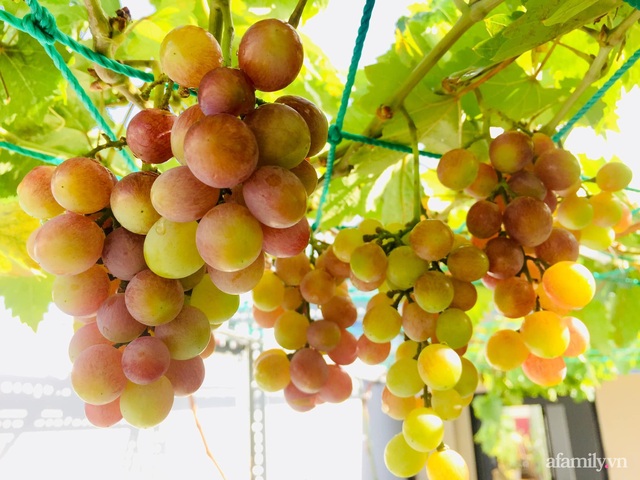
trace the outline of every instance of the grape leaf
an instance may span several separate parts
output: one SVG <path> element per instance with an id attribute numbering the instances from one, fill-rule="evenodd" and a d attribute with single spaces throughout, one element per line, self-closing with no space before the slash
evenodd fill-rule
<path id="1" fill-rule="evenodd" d="M 26 248 L 26 241 L 30 234 L 40 225 L 39 221 L 23 212 L 16 198 L 8 198 L 4 199 L 0 199 L 0 276 L 28 276 L 33 275 L 32 269 L 38 269 L 37 264 L 28 256 Z"/>
<path id="2" fill-rule="evenodd" d="M 610 336 L 613 331 L 613 327 L 610 321 L 607 306 L 607 302 L 609 289 L 608 288 L 600 292 L 587 306 L 580 310 L 573 313 L 573 315 L 582 320 L 589 330 L 591 347 L 596 349 L 604 353 L 610 352 L 612 347 L 610 340 Z"/>
<path id="3" fill-rule="evenodd" d="M 565 0 L 558 9 L 555 10 L 552 15 L 543 21 L 543 25 L 550 26 L 566 22 L 569 19 L 574 17 L 587 8 L 598 2 L 600 0 Z"/>
<path id="4" fill-rule="evenodd" d="M 614 341 L 618 347 L 625 347 L 637 340 L 640 329 L 640 316 L 637 314 L 640 309 L 640 286 L 629 286 L 622 284 L 615 290 L 615 297 L 611 314 L 611 321 L 615 329 L 613 336 Z"/>
<path id="5" fill-rule="evenodd" d="M 5 102 L 0 111 L 0 126 L 7 128 L 11 126 L 12 132 L 24 128 L 32 128 L 33 123 L 39 124 L 43 122 L 52 100 L 59 94 L 62 81 L 62 76 L 37 40 L 27 34 L 9 28 L 0 39 L 0 68 L 5 84 L 4 88 L 0 88 L 0 101 Z"/>
<path id="6" fill-rule="evenodd" d="M 379 219 L 384 225 L 396 222 L 404 224 L 412 220 L 414 216 L 414 208 L 413 161 L 409 157 L 405 157 L 401 161 L 385 170 L 375 181 L 367 199 L 367 217 Z M 422 196 L 422 187 L 421 192 L 420 199 Z"/>
<path id="7" fill-rule="evenodd" d="M 4 306 L 9 310 L 24 323 L 36 331 L 39 323 L 43 318 L 44 314 L 48 311 L 51 301 L 51 291 L 54 277 L 50 275 L 45 276 L 17 277 L 0 277 L 0 296 L 4 298 Z"/>

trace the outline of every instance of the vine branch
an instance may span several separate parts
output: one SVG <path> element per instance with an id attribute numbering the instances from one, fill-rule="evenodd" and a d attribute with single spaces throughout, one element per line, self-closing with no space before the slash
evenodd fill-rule
<path id="1" fill-rule="evenodd" d="M 411 140 L 413 163 L 413 192 L 414 196 L 413 207 L 413 216 L 415 222 L 419 221 L 421 214 L 421 187 L 419 162 L 420 158 L 418 142 L 418 131 L 415 123 L 403 105 L 402 104 L 401 110 L 407 121 Z"/>
<path id="2" fill-rule="evenodd" d="M 211 10 L 220 13 L 216 13 L 216 18 L 219 14 L 220 19 L 221 17 L 221 27 L 217 23 L 213 26 L 220 30 L 220 34 L 216 37 L 220 43 L 223 55 L 223 64 L 227 66 L 231 66 L 232 56 L 232 46 L 235 33 L 230 4 L 230 0 L 211 0 Z M 215 22 L 220 22 L 220 20 L 214 19 Z"/>
<path id="3" fill-rule="evenodd" d="M 299 0 L 294 10 L 289 18 L 288 22 L 293 28 L 297 28 L 301 19 L 303 12 L 308 0 Z"/>

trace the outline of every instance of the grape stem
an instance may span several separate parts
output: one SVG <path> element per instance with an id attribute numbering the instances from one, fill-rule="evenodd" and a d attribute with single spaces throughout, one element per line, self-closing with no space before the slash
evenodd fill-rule
<path id="1" fill-rule="evenodd" d="M 400 108 L 407 121 L 411 140 L 411 144 L 413 161 L 413 191 L 414 197 L 413 202 L 413 218 L 415 222 L 418 222 L 422 214 L 421 201 L 420 161 L 420 158 L 418 142 L 418 131 L 416 125 L 403 104 Z"/>
<path id="2" fill-rule="evenodd" d="M 222 19 L 222 23 L 221 34 L 219 40 L 223 55 L 223 64 L 226 66 L 231 66 L 232 53 L 231 51 L 235 32 L 231 13 L 230 0 L 211 0 L 211 11 L 215 10 L 219 11 Z"/>
<path id="3" fill-rule="evenodd" d="M 114 148 L 121 149 L 127 145 L 126 138 L 121 136 L 118 140 L 110 140 L 106 136 L 106 143 L 97 146 L 93 149 L 84 155 L 84 157 L 91 158 L 96 158 L 97 153 L 105 149 L 110 148 Z"/>
<path id="4" fill-rule="evenodd" d="M 209 17 L 208 30 L 216 39 L 220 44 L 221 42 L 223 23 L 222 11 L 218 6 L 216 0 L 209 0 Z"/>
<path id="5" fill-rule="evenodd" d="M 294 10 L 289 18 L 288 22 L 293 28 L 297 28 L 301 19 L 303 12 L 308 0 L 299 0 Z"/>

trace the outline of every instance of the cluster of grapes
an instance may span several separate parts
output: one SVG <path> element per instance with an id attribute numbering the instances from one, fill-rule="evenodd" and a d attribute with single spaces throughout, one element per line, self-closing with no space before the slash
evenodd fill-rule
<path id="1" fill-rule="evenodd" d="M 54 274 L 53 302 L 64 312 L 77 318 L 81 324 L 70 341 L 69 354 L 73 364 L 70 380 L 78 396 L 85 402 L 87 418 L 97 426 L 107 427 L 123 419 L 140 429 L 158 424 L 169 414 L 175 397 L 195 393 L 204 380 L 204 359 L 216 349 L 213 330 L 232 317 L 240 305 L 239 295 L 255 289 L 256 301 L 271 277 L 267 265 L 275 258 L 296 257 L 309 244 L 310 230 L 306 216 L 308 196 L 316 188 L 317 174 L 306 158 L 319 152 L 326 143 L 328 120 L 312 102 L 298 96 L 281 96 L 275 103 L 256 102 L 255 90 L 277 91 L 294 81 L 302 66 L 303 48 L 295 29 L 286 23 L 271 18 L 252 25 L 241 39 L 238 55 L 240 69 L 223 66 L 220 46 L 214 37 L 197 26 L 174 28 L 163 41 L 160 54 L 163 71 L 182 87 L 198 87 L 198 102 L 177 116 L 167 109 L 151 108 L 137 113 L 128 125 L 126 143 L 146 168 L 119 178 L 93 158 L 75 157 L 54 166 L 39 166 L 27 174 L 17 189 L 21 208 L 44 223 L 29 237 L 28 252 L 45 272 Z M 158 173 L 152 166 L 167 161 L 174 156 L 182 165 Z"/>

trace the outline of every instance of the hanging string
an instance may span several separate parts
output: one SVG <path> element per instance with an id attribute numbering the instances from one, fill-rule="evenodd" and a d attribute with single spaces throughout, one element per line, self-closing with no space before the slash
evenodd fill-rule
<path id="1" fill-rule="evenodd" d="M 0 141 L 0 148 L 1 148 L 26 156 L 37 159 L 46 163 L 55 165 L 59 165 L 64 159 L 33 150 L 22 147 L 9 142 Z"/>
<path id="2" fill-rule="evenodd" d="M 320 224 L 322 215 L 322 210 L 327 198 L 334 166 L 336 146 L 342 141 L 343 137 L 342 128 L 348 105 L 350 96 L 364 45 L 373 9 L 375 5 L 375 0 L 367 0 L 363 10 L 349 69 L 347 79 L 344 87 L 340 105 L 335 123 L 329 127 L 328 140 L 330 147 L 328 154 L 326 171 L 324 177 L 325 178 L 316 214 L 316 219 L 312 226 L 313 231 L 317 230 Z"/>

